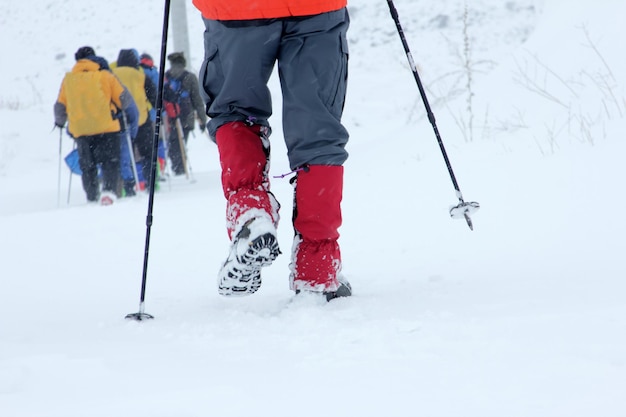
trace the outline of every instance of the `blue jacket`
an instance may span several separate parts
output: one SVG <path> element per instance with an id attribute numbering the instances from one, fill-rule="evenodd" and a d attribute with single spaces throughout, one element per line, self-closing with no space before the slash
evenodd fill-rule
<path id="1" fill-rule="evenodd" d="M 153 83 L 155 87 L 155 92 L 158 88 L 158 84 L 159 74 L 157 68 L 153 66 L 149 66 L 142 63 L 140 65 L 144 72 L 147 78 Z M 153 108 L 149 110 L 149 117 L 152 122 L 156 121 L 156 110 L 153 106 Z"/>

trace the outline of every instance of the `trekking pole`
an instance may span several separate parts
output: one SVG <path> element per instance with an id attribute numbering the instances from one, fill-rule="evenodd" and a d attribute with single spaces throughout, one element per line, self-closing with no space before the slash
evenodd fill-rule
<path id="1" fill-rule="evenodd" d="M 71 167 L 70 170 L 68 184 L 67 199 L 66 204 L 69 205 L 70 203 L 71 189 L 72 179 L 73 173 Z M 77 146 L 75 141 L 73 141 L 73 148 L 71 149 L 75 150 Z"/>
<path id="2" fill-rule="evenodd" d="M 165 0 L 162 37 L 161 46 L 159 76 L 157 94 L 157 103 L 155 128 L 151 160 L 151 175 L 149 181 L 149 195 L 148 210 L 146 220 L 146 231 L 144 255 L 139 311 L 136 313 L 127 314 L 124 318 L 139 321 L 155 318 L 155 317 L 144 312 L 145 294 L 147 278 L 147 273 L 149 249 L 151 227 L 153 219 L 152 217 L 156 176 L 156 168 L 158 152 L 158 144 L 160 131 L 162 107 L 162 95 L 164 80 L 167 40 L 169 22 L 170 0 Z"/>
<path id="3" fill-rule="evenodd" d="M 59 127 L 59 143 L 58 164 L 58 173 L 57 194 L 57 207 L 60 207 L 61 193 L 61 177 L 62 155 L 62 143 L 63 129 Z"/>
<path id="4" fill-rule="evenodd" d="M 387 0 L 391 15 L 395 23 L 404 49 L 419 90 L 421 97 L 426 109 L 429 122 L 432 126 L 445 162 L 458 198 L 460 203 L 450 209 L 449 213 L 452 218 L 465 218 L 470 230 L 474 230 L 470 215 L 478 210 L 481 206 L 476 202 L 465 202 L 453 171 L 438 129 L 435 118 L 430 106 L 411 53 L 402 28 L 397 11 L 392 0 Z"/>
<path id="5" fill-rule="evenodd" d="M 135 190 L 139 189 L 139 178 L 136 166 L 136 162 L 134 156 L 134 151 L 128 123 L 126 113 L 122 110 L 122 115 L 124 123 L 125 129 L 125 134 L 129 153 L 132 169 L 133 174 L 135 182 Z"/>
<path id="6" fill-rule="evenodd" d="M 177 133 L 179 141 L 179 145 L 181 150 L 181 154 L 183 165 L 187 179 L 190 179 L 191 183 L 195 181 L 192 173 L 187 152 L 186 145 L 184 141 L 184 133 L 180 119 L 181 118 L 175 118 L 175 124 Z"/>
<path id="7" fill-rule="evenodd" d="M 70 203 L 71 192 L 72 180 L 72 172 L 70 172 L 68 182 L 67 199 L 66 204 L 69 205 Z"/>
<path id="8" fill-rule="evenodd" d="M 187 179 L 189 179 L 189 173 L 187 163 L 186 147 L 184 141 L 184 134 L 181 123 L 179 118 L 177 117 L 174 121 L 176 133 L 177 135 L 184 171 Z"/>
<path id="9" fill-rule="evenodd" d="M 168 190 L 171 191 L 172 189 L 172 184 L 171 184 L 173 176 L 171 168 L 171 160 L 169 157 L 169 141 L 168 136 L 169 138 L 168 131 L 170 133 L 169 120 L 167 117 L 164 119 L 165 127 L 162 133 L 162 138 L 159 139 L 163 141 L 164 150 L 165 154 L 165 170 L 164 174 L 167 178 Z M 168 158 L 170 160 L 168 163 Z"/>

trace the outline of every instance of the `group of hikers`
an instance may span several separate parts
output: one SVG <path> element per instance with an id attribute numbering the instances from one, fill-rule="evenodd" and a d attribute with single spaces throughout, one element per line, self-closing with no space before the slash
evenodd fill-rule
<path id="1" fill-rule="evenodd" d="M 152 168 L 157 102 L 157 91 L 159 74 L 151 56 L 146 53 L 140 55 L 136 49 L 121 49 L 115 61 L 110 63 L 104 58 L 97 55 L 92 47 L 85 46 L 78 49 L 75 54 L 76 65 L 64 77 L 54 109 L 55 125 L 61 129 L 65 128 L 75 142 L 83 188 L 88 201 L 110 206 L 117 198 L 133 196 L 140 190 L 149 190 L 152 173 L 164 173 L 167 167 L 173 176 L 187 174 L 186 145 L 189 133 L 195 128 L 196 118 L 202 131 L 206 129 L 207 117 L 199 89 L 197 77 L 186 69 L 186 60 L 182 52 L 175 52 L 168 56 L 170 67 L 164 75 L 163 100 L 163 136 L 159 139 L 156 170 Z"/>

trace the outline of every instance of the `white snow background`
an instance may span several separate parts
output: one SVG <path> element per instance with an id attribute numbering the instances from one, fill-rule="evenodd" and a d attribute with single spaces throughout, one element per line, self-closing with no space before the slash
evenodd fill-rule
<path id="1" fill-rule="evenodd" d="M 295 299 L 288 287 L 292 190 L 287 179 L 273 179 L 272 186 L 283 207 L 278 239 L 285 254 L 263 272 L 263 286 L 256 295 L 238 300 L 217 296 L 215 276 L 228 251 L 217 149 L 198 129 L 189 141 L 189 155 L 196 183 L 178 177 L 155 195 L 145 308 L 156 319 L 142 323 L 123 319 L 138 310 L 146 230 L 147 195 L 119 201 L 111 207 L 87 205 L 79 179 L 62 166 L 59 186 L 59 133 L 53 127 L 52 108 L 64 73 L 72 68 L 75 49 L 87 44 L 112 62 L 122 47 L 148 51 L 158 62 L 163 12 L 162 1 L 0 1 L 0 119 L 0 417 L 390 416 L 467 417 L 626 416 L 626 278 L 625 254 L 626 56 L 624 49 L 626 4 L 621 0 L 490 0 L 429 2 L 397 0 L 396 5 L 464 198 L 482 204 L 471 232 L 463 220 L 451 220 L 447 210 L 458 201 L 385 0 L 354 0 L 351 5 L 349 90 L 343 119 L 351 134 L 346 170 L 341 241 L 345 273 L 353 285 L 355 296 L 326 303 L 307 298 Z M 272 176 L 289 172 L 282 138 L 279 83 L 272 77 L 274 101 Z M 202 21 L 188 2 L 192 70 L 197 71 L 202 59 Z M 63 136 L 61 155 L 72 150 L 71 138 Z"/>

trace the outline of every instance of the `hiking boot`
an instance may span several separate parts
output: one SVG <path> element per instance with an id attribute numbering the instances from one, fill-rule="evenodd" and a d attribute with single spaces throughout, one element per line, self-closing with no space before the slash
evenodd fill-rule
<path id="1" fill-rule="evenodd" d="M 295 290 L 296 295 L 299 295 L 300 293 L 315 294 L 319 294 L 325 296 L 327 303 L 334 299 L 342 297 L 350 297 L 352 294 L 352 289 L 351 285 L 343 276 L 339 276 L 338 279 L 339 283 L 339 287 L 334 291 L 327 291 L 317 292 L 309 290 L 301 290 L 299 289 Z"/>
<path id="2" fill-rule="evenodd" d="M 275 226 L 270 220 L 263 218 L 253 218 L 244 224 L 233 240 L 229 255 L 218 274 L 218 294 L 225 296 L 242 296 L 249 295 L 257 291 L 261 285 L 261 268 L 269 266 L 281 252 L 278 245 Z"/>
<path id="3" fill-rule="evenodd" d="M 124 197 L 129 197 L 136 196 L 135 186 L 135 182 L 133 181 L 125 181 L 123 185 L 124 193 Z"/>
<path id="4" fill-rule="evenodd" d="M 336 298 L 345 297 L 350 297 L 352 294 L 352 288 L 350 284 L 341 274 L 338 278 L 339 286 L 336 291 L 330 291 L 324 292 L 325 297 L 328 302 Z"/>
<path id="5" fill-rule="evenodd" d="M 114 194 L 110 192 L 103 192 L 100 197 L 99 200 L 99 204 L 103 206 L 107 206 L 111 205 L 115 202 L 116 198 L 115 194 Z"/>

